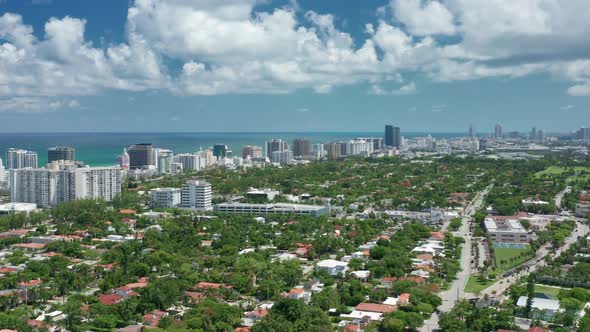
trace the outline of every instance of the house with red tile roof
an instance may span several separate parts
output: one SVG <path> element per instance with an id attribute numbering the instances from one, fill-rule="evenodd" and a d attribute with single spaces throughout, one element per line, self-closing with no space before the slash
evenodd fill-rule
<path id="1" fill-rule="evenodd" d="M 251 327 L 252 326 L 264 318 L 270 312 L 266 309 L 257 309 L 252 311 L 244 313 L 244 315 L 242 319 L 242 324 L 247 327 Z"/>
<path id="2" fill-rule="evenodd" d="M 205 298 L 205 295 L 202 293 L 198 292 L 194 292 L 186 291 L 185 294 L 189 299 L 189 302 L 193 304 L 197 304 L 198 303 Z"/>
<path id="3" fill-rule="evenodd" d="M 391 287 L 393 282 L 402 281 L 409 281 L 417 283 L 417 284 L 421 284 L 425 282 L 426 280 L 425 278 L 417 276 L 410 276 L 406 277 L 383 277 L 381 280 L 381 285 L 384 287 Z"/>
<path id="4" fill-rule="evenodd" d="M 122 214 L 134 215 L 137 214 L 137 211 L 132 209 L 123 209 L 119 210 L 119 213 Z"/>
<path id="5" fill-rule="evenodd" d="M 0 274 L 4 274 L 13 273 L 19 271 L 15 268 L 11 267 L 4 267 L 0 268 Z"/>
<path id="6" fill-rule="evenodd" d="M 434 239 L 441 241 L 443 241 L 445 238 L 445 236 L 443 232 L 437 231 L 431 231 L 430 234 L 431 238 Z"/>
<path id="7" fill-rule="evenodd" d="M 383 313 L 383 314 L 395 311 L 398 309 L 394 306 L 381 304 L 371 303 L 359 303 L 355 308 L 355 310 L 360 311 L 372 312 L 379 313 Z"/>
<path id="8" fill-rule="evenodd" d="M 409 304 L 409 302 L 411 294 L 407 293 L 403 293 L 399 295 L 398 300 L 398 305 L 404 305 Z"/>
<path id="9" fill-rule="evenodd" d="M 42 280 L 40 279 L 32 279 L 34 280 L 26 281 L 28 282 L 22 281 L 18 283 L 18 287 L 22 289 L 34 287 L 39 286 L 42 282 Z"/>
<path id="10" fill-rule="evenodd" d="M 31 327 L 37 329 L 46 329 L 51 326 L 49 325 L 45 322 L 40 320 L 28 320 L 27 324 Z"/>
<path id="11" fill-rule="evenodd" d="M 19 243 L 14 245 L 15 247 L 25 249 L 34 251 L 38 251 L 43 249 L 48 245 L 45 243 Z"/>
<path id="12" fill-rule="evenodd" d="M 293 288 L 288 292 L 284 293 L 284 297 L 291 299 L 300 299 L 307 303 L 308 302 L 310 301 L 311 297 L 311 293 L 303 288 Z"/>
<path id="13" fill-rule="evenodd" d="M 109 306 L 110 305 L 115 305 L 125 299 L 121 296 L 116 294 L 102 294 L 99 296 L 99 300 L 101 304 Z"/>
<path id="14" fill-rule="evenodd" d="M 144 315 L 143 317 L 143 321 L 144 325 L 152 327 L 157 327 L 159 323 L 162 318 L 167 316 L 168 315 L 165 311 L 155 310 L 152 312 Z"/>

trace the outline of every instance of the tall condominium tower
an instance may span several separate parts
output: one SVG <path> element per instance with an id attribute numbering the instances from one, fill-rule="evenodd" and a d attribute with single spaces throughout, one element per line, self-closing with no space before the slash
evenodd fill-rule
<path id="1" fill-rule="evenodd" d="M 125 170 L 129 170 L 130 166 L 130 157 L 127 151 L 128 150 L 124 148 L 122 154 L 117 157 L 117 163 L 121 169 Z"/>
<path id="2" fill-rule="evenodd" d="M 227 156 L 229 149 L 227 145 L 223 144 L 215 144 L 213 147 L 213 154 L 217 159 L 224 158 Z"/>
<path id="3" fill-rule="evenodd" d="M 7 159 L 6 163 L 7 165 L 7 169 L 17 169 L 30 167 L 31 168 L 38 168 L 38 160 L 36 152 L 18 149 L 10 148 L 7 153 Z"/>
<path id="4" fill-rule="evenodd" d="M 401 132 L 400 127 L 396 127 L 392 125 L 386 125 L 385 128 L 385 132 L 384 143 L 386 147 L 400 148 L 401 146 Z"/>
<path id="5" fill-rule="evenodd" d="M 249 155 L 250 158 L 262 158 L 263 154 L 263 152 L 262 147 L 258 146 L 253 146 L 247 145 L 242 148 L 242 158 L 246 159 Z"/>
<path id="6" fill-rule="evenodd" d="M 266 156 L 270 158 L 272 158 L 272 153 L 278 151 L 283 151 L 288 150 L 288 144 L 280 139 L 273 139 L 271 140 L 266 142 Z"/>
<path id="7" fill-rule="evenodd" d="M 6 174 L 2 159 L 1 157 L 0 159 L 0 189 L 2 186 L 2 184 L 5 180 Z"/>
<path id="8" fill-rule="evenodd" d="M 156 165 L 154 158 L 154 146 L 150 143 L 141 143 L 132 145 L 127 151 L 129 155 L 129 163 L 130 169 L 140 169 L 143 167 L 151 165 Z"/>
<path id="9" fill-rule="evenodd" d="M 49 207 L 67 201 L 86 198 L 112 200 L 121 190 L 121 169 L 117 167 L 86 167 L 80 168 L 73 162 L 54 161 L 45 168 L 24 168 L 11 170 L 9 182 L 11 201 L 16 202 L 35 203 L 42 207 Z"/>
<path id="10" fill-rule="evenodd" d="M 311 142 L 309 139 L 305 138 L 296 138 L 293 143 L 292 150 L 293 148 L 293 156 L 296 157 L 309 157 L 311 154 Z"/>
<path id="11" fill-rule="evenodd" d="M 52 147 L 48 149 L 48 156 L 47 163 L 50 163 L 57 160 L 74 161 L 75 159 L 75 149 L 70 147 L 62 146 L 55 146 L 57 147 Z"/>
<path id="12" fill-rule="evenodd" d="M 503 128 L 501 124 L 499 123 L 498 122 L 495 126 L 494 131 L 494 137 L 498 139 L 503 137 Z"/>
<path id="13" fill-rule="evenodd" d="M 472 138 L 476 136 L 475 132 L 475 128 L 474 128 L 473 124 L 470 124 L 468 131 L 468 137 Z"/>

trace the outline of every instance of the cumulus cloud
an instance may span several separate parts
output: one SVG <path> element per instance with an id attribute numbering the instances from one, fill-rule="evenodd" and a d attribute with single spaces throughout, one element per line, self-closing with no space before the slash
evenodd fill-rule
<path id="1" fill-rule="evenodd" d="M 427 35 L 440 34 L 451 35 L 455 33 L 456 29 L 453 16 L 451 12 L 444 5 L 437 1 L 407 0 L 393 0 L 390 5 L 394 16 L 414 35 L 418 35 L 422 36 Z"/>
<path id="2" fill-rule="evenodd" d="M 7 13 L 0 16 L 0 97 L 5 101 L 2 110 L 50 110 L 49 103 L 100 93 L 110 89 L 133 91 L 154 90 L 180 95 L 212 95 L 233 93 L 282 94 L 305 88 L 320 93 L 328 93 L 342 85 L 369 83 L 369 92 L 376 95 L 416 93 L 416 84 L 396 80 L 404 86 L 393 90 L 384 89 L 383 85 L 408 72 L 418 73 L 435 81 L 446 82 L 494 77 L 516 78 L 536 73 L 547 73 L 572 84 L 566 92 L 574 96 L 590 95 L 590 45 L 586 41 L 590 25 L 590 7 L 585 0 L 560 1 L 556 0 L 492 0 L 483 2 L 467 0 L 391 0 L 384 14 L 375 22 L 367 22 L 363 39 L 355 39 L 351 34 L 336 27 L 337 18 L 330 14 L 305 11 L 295 1 L 283 7 L 260 11 L 257 0 L 134 0 L 128 10 L 125 42 L 99 48 L 85 38 L 86 20 L 69 16 L 49 19 L 37 35 L 19 14 Z M 169 66 L 180 62 L 180 70 Z M 452 35 L 451 40 L 440 35 Z"/>

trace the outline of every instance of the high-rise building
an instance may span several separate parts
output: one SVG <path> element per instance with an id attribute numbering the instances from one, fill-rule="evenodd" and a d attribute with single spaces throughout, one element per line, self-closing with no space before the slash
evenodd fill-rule
<path id="1" fill-rule="evenodd" d="M 158 154 L 158 158 L 157 156 L 158 161 L 157 165 L 158 169 L 158 173 L 163 174 L 171 174 L 172 172 L 172 168 L 173 158 L 174 156 L 172 151 L 167 149 L 159 149 Z"/>
<path id="2" fill-rule="evenodd" d="M 543 142 L 545 139 L 545 134 L 543 129 L 539 129 L 537 132 L 537 140 L 541 142 Z"/>
<path id="3" fill-rule="evenodd" d="M 203 150 L 205 151 L 200 151 L 197 153 L 201 159 L 201 167 L 203 168 L 211 166 L 215 164 L 217 160 L 213 153 L 213 151 L 209 150 Z"/>
<path id="4" fill-rule="evenodd" d="M 474 128 L 473 124 L 470 124 L 468 132 L 468 137 L 471 137 L 472 138 L 476 136 L 475 132 L 475 128 Z"/>
<path id="5" fill-rule="evenodd" d="M 75 195 L 76 199 L 101 199 L 110 201 L 116 197 L 121 192 L 122 176 L 120 167 L 82 167 L 75 169 Z"/>
<path id="6" fill-rule="evenodd" d="M 152 208 L 171 208 L 179 206 L 181 203 L 181 189 L 177 188 L 156 188 L 151 190 L 150 191 L 150 199 Z"/>
<path id="7" fill-rule="evenodd" d="M 537 140 L 537 133 L 538 135 L 536 127 L 532 127 L 529 135 L 529 139 L 532 140 Z"/>
<path id="8" fill-rule="evenodd" d="M 385 130 L 384 143 L 386 147 L 395 148 L 399 149 L 401 146 L 401 132 L 400 127 L 396 127 L 392 125 L 385 125 Z"/>
<path id="9" fill-rule="evenodd" d="M 0 188 L 2 188 L 4 183 L 6 180 L 6 176 L 5 169 L 3 163 L 2 158 L 0 158 Z"/>
<path id="10" fill-rule="evenodd" d="M 7 169 L 17 169 L 30 167 L 31 168 L 38 168 L 38 160 L 36 152 L 18 149 L 10 148 L 7 153 Z"/>
<path id="11" fill-rule="evenodd" d="M 590 128 L 581 127 L 577 132 L 577 139 L 585 141 L 590 141 Z"/>
<path id="12" fill-rule="evenodd" d="M 71 147 L 61 146 L 55 146 L 57 147 L 52 147 L 48 149 L 48 156 L 47 163 L 51 163 L 51 162 L 60 160 L 69 161 L 74 161 L 75 159 L 75 149 Z"/>
<path id="13" fill-rule="evenodd" d="M 326 151 L 325 146 L 324 144 L 319 143 L 317 144 L 313 144 L 312 147 L 311 155 L 314 159 L 319 160 L 326 157 L 327 155 Z"/>
<path id="14" fill-rule="evenodd" d="M 296 138 L 293 143 L 292 150 L 293 148 L 293 156 L 298 158 L 302 158 L 309 157 L 311 154 L 311 142 L 309 139 L 305 138 Z"/>
<path id="15" fill-rule="evenodd" d="M 132 145 L 127 151 L 129 156 L 130 163 L 130 169 L 140 169 L 147 166 L 155 166 L 154 155 L 154 146 L 150 143 L 141 143 Z"/>
<path id="16" fill-rule="evenodd" d="M 495 126 L 494 131 L 494 137 L 497 139 L 501 139 L 503 136 L 503 128 L 501 124 L 499 123 L 498 122 Z"/>
<path id="17" fill-rule="evenodd" d="M 482 138 L 480 139 L 479 140 L 479 150 L 483 150 L 487 149 L 489 145 L 488 144 L 488 140 L 486 138 Z"/>
<path id="18" fill-rule="evenodd" d="M 325 144 L 325 147 L 328 159 L 334 160 L 340 158 L 341 154 L 341 143 L 339 142 L 333 142 Z"/>
<path id="19" fill-rule="evenodd" d="M 242 148 L 242 157 L 243 159 L 247 159 L 247 157 L 254 158 L 262 158 L 263 154 L 262 147 L 258 146 L 253 146 L 247 145 Z"/>
<path id="20" fill-rule="evenodd" d="M 293 163 L 293 152 L 289 150 L 285 150 L 281 151 L 276 151 L 272 152 L 271 158 L 270 158 L 272 162 L 281 164 L 282 165 L 289 165 Z"/>
<path id="21" fill-rule="evenodd" d="M 122 154 L 117 157 L 117 163 L 121 169 L 125 170 L 129 170 L 130 166 L 130 159 L 129 154 L 128 154 L 126 149 L 124 147 Z"/>
<path id="22" fill-rule="evenodd" d="M 195 209 L 200 210 L 212 210 L 212 205 L 211 201 L 212 197 L 212 191 L 211 186 L 208 182 L 204 181 L 195 180 L 191 180 L 186 182 L 182 187 L 181 192 L 181 206 L 185 208 Z"/>
<path id="23" fill-rule="evenodd" d="M 174 162 L 176 162 L 182 164 L 182 167 L 183 171 L 197 171 L 201 169 L 202 168 L 201 163 L 201 157 L 197 154 L 193 154 L 187 153 L 185 154 L 177 154 L 174 158 Z"/>
<path id="24" fill-rule="evenodd" d="M 45 168 L 28 168 L 14 169 L 10 171 L 10 193 L 12 202 L 34 203 L 43 207 L 48 207 L 71 200 L 84 198 L 112 200 L 121 190 L 121 169 L 117 167 L 85 167 L 81 168 L 73 162 L 54 161 Z"/>
<path id="25" fill-rule="evenodd" d="M 213 146 L 213 154 L 219 161 L 219 159 L 227 157 L 229 149 L 228 149 L 227 145 L 221 144 L 217 144 Z"/>
<path id="26" fill-rule="evenodd" d="M 370 139 L 373 141 L 373 150 L 376 151 L 383 150 L 384 144 L 384 139 L 379 137 L 374 137 Z"/>
<path id="27" fill-rule="evenodd" d="M 357 139 L 347 141 L 345 144 L 346 148 L 346 152 L 345 155 L 350 156 L 370 156 L 373 152 L 373 142 L 370 140 L 357 138 Z"/>
<path id="28" fill-rule="evenodd" d="M 288 150 L 288 144 L 280 139 L 273 139 L 271 140 L 266 142 L 266 155 L 268 158 L 272 158 L 272 153 L 276 151 L 283 151 Z"/>

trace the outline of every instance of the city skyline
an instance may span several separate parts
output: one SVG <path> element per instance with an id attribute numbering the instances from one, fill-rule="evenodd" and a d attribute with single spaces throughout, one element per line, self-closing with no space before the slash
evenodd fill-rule
<path id="1" fill-rule="evenodd" d="M 463 132 L 470 122 L 477 128 L 488 128 L 490 123 L 501 122 L 507 131 L 535 126 L 549 132 L 568 132 L 582 125 L 590 125 L 588 59 L 584 32 L 588 31 L 583 2 L 571 1 L 559 8 L 540 5 L 522 9 L 519 4 L 493 3 L 482 9 L 463 1 L 424 2 L 413 0 L 393 0 L 321 2 L 280 0 L 262 3 L 247 0 L 190 2 L 150 0 L 112 3 L 108 6 L 93 0 L 81 4 L 73 0 L 29 1 L 1 1 L 0 7 L 0 40 L 5 51 L 0 63 L 6 74 L 0 96 L 0 132 L 161 132 L 370 131 L 386 122 L 396 123 L 408 131 L 437 132 Z M 172 16 L 163 13 L 176 13 L 175 29 L 164 35 L 164 25 Z M 490 21 L 476 21 L 484 9 Z M 226 35 L 216 35 L 216 31 L 228 31 Z M 528 10 L 532 15 L 515 15 Z"/>

